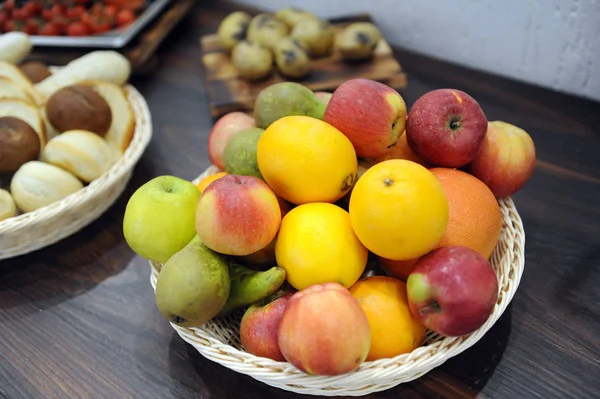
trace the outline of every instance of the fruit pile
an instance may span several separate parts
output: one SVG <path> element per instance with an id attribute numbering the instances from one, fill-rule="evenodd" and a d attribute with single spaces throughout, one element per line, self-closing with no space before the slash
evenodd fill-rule
<path id="1" fill-rule="evenodd" d="M 0 221 L 36 210 L 63 199 L 81 189 L 104 174 L 119 158 L 129 145 L 135 128 L 135 116 L 123 86 L 129 77 L 130 69 L 129 61 L 118 53 L 99 51 L 89 53 L 73 61 L 54 74 L 44 63 L 28 61 L 16 64 L 0 60 Z M 0 34 L 0 45 L 7 36 L 19 35 L 16 39 L 26 39 L 22 33 Z M 13 53 L 23 55 L 31 48 L 25 45 L 26 41 L 20 43 L 26 46 Z M 107 67 L 110 77 L 97 68 Z"/>
<path id="2" fill-rule="evenodd" d="M 532 175 L 536 152 L 530 136 L 520 128 L 501 121 L 489 122 L 478 102 L 462 90 L 438 89 L 420 96 L 409 111 L 400 93 L 381 83 L 366 79 L 352 79 L 339 86 L 330 97 L 321 97 L 301 84 L 286 81 L 264 88 L 256 99 L 253 116 L 236 111 L 219 118 L 209 135 L 208 150 L 211 160 L 220 170 L 195 184 L 173 176 L 158 176 L 140 187 L 128 201 L 124 218 L 124 236 L 132 249 L 161 268 L 156 281 L 157 310 L 170 322 L 182 326 L 200 326 L 210 320 L 230 315 L 239 322 L 240 343 L 248 353 L 280 361 L 287 361 L 308 374 L 337 375 L 355 370 L 362 362 L 392 357 L 412 351 L 424 343 L 427 329 L 444 336 L 461 336 L 472 333 L 486 323 L 498 299 L 499 281 L 489 261 L 502 233 L 502 218 L 497 198 L 514 194 Z"/>
<path id="3" fill-rule="evenodd" d="M 0 32 L 20 31 L 32 35 L 57 36 L 86 36 L 105 33 L 113 29 L 127 26 L 136 20 L 140 12 L 146 5 L 146 0 L 31 0 L 27 1 L 7 0 L 0 7 Z"/>
<path id="4" fill-rule="evenodd" d="M 311 60 L 330 56 L 336 50 L 344 60 L 367 60 L 373 55 L 381 37 L 379 30 L 374 24 L 367 22 L 350 23 L 338 33 L 330 22 L 304 10 L 288 7 L 280 10 L 273 14 L 263 13 L 253 16 L 243 11 L 233 12 L 223 19 L 217 31 L 218 38 L 222 48 L 229 52 L 231 61 L 240 76 L 248 80 L 258 80 L 267 77 L 275 68 L 286 78 L 301 79 L 308 75 L 311 69 Z"/>

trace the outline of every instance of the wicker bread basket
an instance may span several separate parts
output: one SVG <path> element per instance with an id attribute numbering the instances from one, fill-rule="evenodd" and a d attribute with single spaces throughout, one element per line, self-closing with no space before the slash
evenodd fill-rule
<path id="1" fill-rule="evenodd" d="M 146 102 L 142 95 L 131 85 L 127 85 L 125 89 L 130 103 L 134 112 L 136 125 L 132 141 L 124 153 L 119 159 L 108 171 L 85 187 L 61 200 L 32 212 L 24 213 L 15 217 L 0 221 L 0 260 L 13 257 L 31 252 L 55 243 L 78 231 L 95 220 L 112 205 L 124 190 L 131 176 L 134 167 L 147 147 L 152 135 L 152 126 L 150 113 Z"/>
<path id="2" fill-rule="evenodd" d="M 240 311 L 223 319 L 214 319 L 197 328 L 184 328 L 171 324 L 180 336 L 199 351 L 203 356 L 232 370 L 249 376 L 271 386 L 296 393 L 329 396 L 360 396 L 388 389 L 405 382 L 416 379 L 472 346 L 488 331 L 501 316 L 512 299 L 518 287 L 524 268 L 525 236 L 521 219 L 511 198 L 499 199 L 503 222 L 502 234 L 491 260 L 499 280 L 499 297 L 491 315 L 487 321 L 481 328 L 467 336 L 448 338 L 428 331 L 422 346 L 409 353 L 387 359 L 365 362 L 354 372 L 338 376 L 312 376 L 304 373 L 287 362 L 278 362 L 246 353 L 241 347 L 239 335 Z M 151 261 L 151 284 L 154 289 L 161 265 Z M 220 171 L 212 165 L 193 182 L 197 183 L 202 178 Z"/>

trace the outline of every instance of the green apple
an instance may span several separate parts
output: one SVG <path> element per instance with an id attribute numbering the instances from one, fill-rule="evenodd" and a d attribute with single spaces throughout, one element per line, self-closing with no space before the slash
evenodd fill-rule
<path id="1" fill-rule="evenodd" d="M 123 223 L 123 230 L 126 242 L 135 253 L 149 260 L 165 263 L 169 258 L 187 245 L 196 234 L 195 221 L 195 214 L 196 206 L 201 194 L 199 189 L 192 183 L 174 176 L 166 175 L 154 178 L 138 188 L 130 198 L 126 207 Z"/>

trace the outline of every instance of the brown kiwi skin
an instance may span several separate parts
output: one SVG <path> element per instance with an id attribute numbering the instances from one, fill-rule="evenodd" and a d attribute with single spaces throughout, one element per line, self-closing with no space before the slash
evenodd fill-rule
<path id="1" fill-rule="evenodd" d="M 8 116 L 0 117 L 0 173 L 12 173 L 17 171 L 21 166 L 27 162 L 38 159 L 41 147 L 39 136 L 31 126 L 19 118 Z"/>
<path id="2" fill-rule="evenodd" d="M 106 100 L 89 85 L 80 84 L 66 87 L 58 91 L 51 96 L 46 103 L 45 108 L 47 117 L 50 123 L 57 131 L 61 132 L 78 129 L 90 131 L 104 137 L 109 130 L 112 123 L 112 113 Z"/>

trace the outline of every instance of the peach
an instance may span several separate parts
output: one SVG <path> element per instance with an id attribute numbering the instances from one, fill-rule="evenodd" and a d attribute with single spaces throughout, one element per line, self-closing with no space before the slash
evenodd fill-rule
<path id="1" fill-rule="evenodd" d="M 281 222 L 281 213 L 279 203 L 275 194 L 265 182 L 255 177 L 230 174 L 213 181 L 204 191 L 197 204 L 195 217 L 196 231 L 202 242 L 209 248 L 219 253 L 239 256 L 248 255 L 264 248 L 275 238 Z"/>
<path id="2" fill-rule="evenodd" d="M 244 314 L 240 323 L 240 339 L 243 347 L 248 353 L 278 361 L 285 361 L 278 344 L 278 333 L 281 320 L 286 306 L 293 294 L 293 292 L 280 291 L 272 296 L 266 298 L 250 306 Z"/>
<path id="3" fill-rule="evenodd" d="M 278 345 L 285 359 L 299 369 L 311 375 L 337 375 L 354 371 L 364 362 L 369 352 L 371 339 L 371 331 L 366 315 L 358 302 L 345 287 L 338 283 L 329 282 L 310 286 L 294 294 L 289 300 L 283 314 L 278 331 Z"/>
<path id="4" fill-rule="evenodd" d="M 370 79 L 356 78 L 342 83 L 334 92 L 327 106 L 324 117 L 324 121 L 334 126 L 347 136 L 354 146 L 357 156 L 363 158 L 379 157 L 385 154 L 390 148 L 396 144 L 405 127 L 407 114 L 407 108 L 404 100 L 396 90 L 382 83 Z"/>
<path id="5" fill-rule="evenodd" d="M 488 125 L 486 134 L 474 160 L 467 167 L 467 171 L 486 184 L 496 197 L 507 197 L 517 192 L 530 178 L 533 174 L 536 160 L 536 152 L 534 142 L 527 132 L 518 127 L 503 121 L 490 121 Z"/>
<path id="6" fill-rule="evenodd" d="M 222 158 L 224 151 L 232 136 L 236 133 L 256 126 L 254 118 L 242 112 L 236 111 L 224 115 L 217 120 L 217 121 L 213 126 L 208 137 L 208 153 L 211 163 L 224 171 L 224 169 Z"/>
<path id="7" fill-rule="evenodd" d="M 269 268 L 276 264 L 275 249 L 276 236 L 267 246 L 254 253 L 248 255 L 242 256 L 238 258 L 241 262 L 255 269 L 262 270 Z M 281 213 L 281 219 L 293 208 L 292 204 L 282 198 L 277 196 Z"/>

